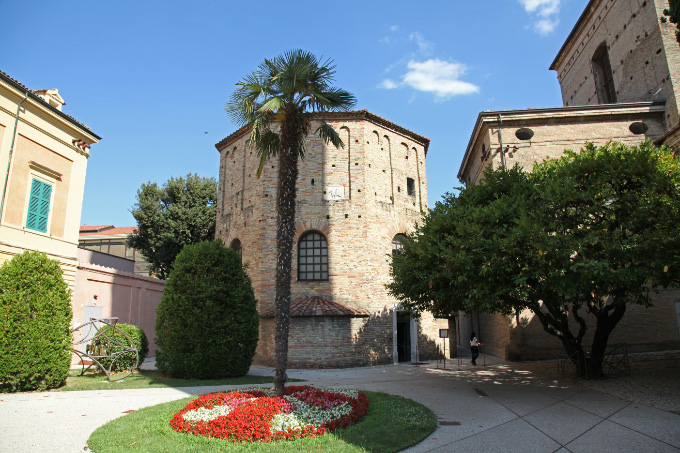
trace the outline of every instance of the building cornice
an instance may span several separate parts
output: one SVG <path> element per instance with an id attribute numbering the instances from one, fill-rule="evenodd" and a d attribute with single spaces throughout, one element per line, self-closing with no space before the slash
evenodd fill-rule
<path id="1" fill-rule="evenodd" d="M 90 154 L 86 151 L 78 147 L 74 146 L 74 144 L 65 141 L 45 130 L 33 123 L 27 120 L 22 116 L 20 114 L 19 121 L 29 126 L 48 137 L 58 142 L 68 148 L 84 156 L 89 158 Z M 0 111 L 9 115 L 14 119 L 16 117 L 16 113 L 12 111 L 6 109 L 0 106 Z"/>
<path id="2" fill-rule="evenodd" d="M 363 110 L 344 112 L 333 112 L 313 113 L 309 114 L 312 119 L 339 120 L 348 119 L 352 120 L 363 119 L 410 138 L 420 145 L 424 147 L 424 152 L 426 156 L 429 147 L 430 139 L 420 135 L 401 126 L 372 113 L 364 109 Z M 251 126 L 247 125 L 242 127 L 219 142 L 215 146 L 218 151 L 221 151 L 235 141 L 241 138 L 251 130 Z"/>
<path id="3" fill-rule="evenodd" d="M 91 142 L 97 142 L 102 138 L 93 133 L 90 128 L 79 122 L 72 117 L 60 111 L 38 96 L 29 89 L 0 70 L 0 85 L 4 86 L 8 90 L 17 92 L 22 99 L 26 94 L 31 104 L 45 113 L 54 117 L 67 124 L 71 127 L 75 127 L 78 131 L 86 136 Z"/>
<path id="4" fill-rule="evenodd" d="M 514 125 L 519 122 L 525 125 L 541 121 L 547 118 L 557 122 L 577 118 L 599 119 L 634 114 L 643 114 L 662 115 L 665 111 L 665 101 L 653 101 L 649 102 L 642 102 L 561 107 L 512 110 L 486 111 L 480 112 L 470 138 L 457 175 L 460 180 L 468 162 L 474 152 L 479 135 L 487 128 L 499 124 L 499 115 L 502 119 L 503 124 Z"/>

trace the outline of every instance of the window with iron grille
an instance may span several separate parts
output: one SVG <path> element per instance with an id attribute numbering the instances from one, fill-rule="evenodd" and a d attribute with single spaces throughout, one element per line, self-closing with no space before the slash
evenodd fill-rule
<path id="1" fill-rule="evenodd" d="M 314 281 L 315 280 L 328 280 L 328 248 L 326 239 L 320 232 L 308 232 L 303 235 L 300 240 L 298 246 L 298 280 Z"/>
<path id="2" fill-rule="evenodd" d="M 406 236 L 403 234 L 398 234 L 394 236 L 392 243 L 392 255 L 398 255 L 402 253 L 403 248 L 403 244 L 404 244 L 406 240 Z"/>

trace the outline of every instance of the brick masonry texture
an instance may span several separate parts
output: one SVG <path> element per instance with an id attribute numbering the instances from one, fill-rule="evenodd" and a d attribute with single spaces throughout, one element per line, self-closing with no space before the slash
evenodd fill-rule
<path id="1" fill-rule="evenodd" d="M 389 259 L 394 235 L 411 231 L 414 225 L 428 211 L 425 157 L 429 140 L 364 111 L 328 116 L 324 118 L 340 134 L 345 146 L 338 149 L 311 134 L 305 141 L 306 155 L 299 163 L 297 190 L 296 233 L 294 238 L 292 300 L 308 296 L 319 296 L 336 303 L 368 312 L 368 316 L 320 316 L 292 318 L 289 345 L 289 366 L 294 367 L 343 367 L 393 362 L 394 308 L 397 301 L 386 293 L 385 285 L 389 282 Z M 217 224 L 217 236 L 227 245 L 240 240 L 243 258 L 253 283 L 260 313 L 273 309 L 275 296 L 276 223 L 276 192 L 277 160 L 268 161 L 260 178 L 255 177 L 259 159 L 256 152 L 246 145 L 249 130 L 241 130 L 219 143 L 220 161 Z M 328 244 L 329 281 L 297 281 L 297 242 L 309 230 L 324 234 Z M 447 320 L 435 320 L 426 315 L 417 322 L 419 360 L 440 355 L 436 342 L 439 327 L 446 328 Z M 273 364 L 274 319 L 263 317 L 255 363 Z M 328 191 L 331 186 L 343 186 L 344 199 L 332 200 Z M 415 194 L 408 195 L 407 178 L 414 180 Z M 313 120 L 311 131 L 316 130 L 317 120 Z"/>
<path id="2" fill-rule="evenodd" d="M 618 102 L 631 102 L 661 100 L 666 100 L 666 131 L 678 124 L 678 100 L 680 96 L 680 49 L 675 37 L 675 25 L 667 21 L 662 21 L 664 9 L 669 8 L 669 0 L 600 0 L 590 2 L 583 17 L 551 67 L 557 71 L 565 106 L 598 104 L 598 100 L 591 62 L 593 55 L 600 44 L 606 43 Z"/>
<path id="3" fill-rule="evenodd" d="M 529 171 L 535 162 L 562 156 L 565 149 L 577 151 L 588 141 L 600 146 L 611 140 L 635 146 L 646 138 L 680 148 L 680 134 L 678 103 L 680 88 L 680 48 L 674 34 L 675 25 L 662 20 L 664 8 L 668 8 L 668 0 L 591 0 L 550 68 L 557 71 L 562 92 L 564 108 L 519 110 L 503 112 L 481 112 L 458 175 L 465 182 L 483 181 L 483 171 L 488 165 L 497 168 L 501 165 L 501 135 L 507 166 L 517 164 Z M 523 312 L 518 318 L 474 313 L 461 315 L 459 320 L 461 345 L 468 347 L 470 331 L 476 331 L 486 352 L 509 360 L 529 360 L 559 357 L 564 355 L 560 340 L 544 332 L 541 323 L 529 312 Z M 625 315 L 610 336 L 609 344 L 626 343 L 630 352 L 642 352 L 680 348 L 680 331 L 675 303 L 680 301 L 680 290 L 662 290 L 653 299 L 653 308 L 629 305 Z M 604 41 L 607 46 L 618 104 L 599 105 L 591 61 L 596 50 Z M 515 135 L 520 128 L 529 128 L 535 133 L 530 140 L 521 140 Z M 594 326 L 591 318 L 584 343 L 587 347 L 591 344 Z M 632 123 L 644 123 L 648 128 L 638 135 L 632 131 Z M 502 129 L 498 118 L 499 113 L 502 117 Z"/>

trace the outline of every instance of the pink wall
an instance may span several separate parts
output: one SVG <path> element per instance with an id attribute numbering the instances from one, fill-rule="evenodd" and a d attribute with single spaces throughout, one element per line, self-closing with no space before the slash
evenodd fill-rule
<path id="1" fill-rule="evenodd" d="M 119 323 L 133 324 L 142 328 L 149 339 L 149 356 L 155 356 L 156 347 L 155 342 L 155 323 L 156 317 L 155 308 L 160 302 L 165 284 L 164 280 L 141 276 L 106 267 L 85 263 L 81 261 L 77 271 L 73 308 L 74 313 L 73 326 L 77 326 L 87 321 L 83 319 L 85 307 L 89 305 L 102 306 L 102 317 L 119 317 Z M 76 333 L 73 341 L 80 341 L 80 336 Z"/>

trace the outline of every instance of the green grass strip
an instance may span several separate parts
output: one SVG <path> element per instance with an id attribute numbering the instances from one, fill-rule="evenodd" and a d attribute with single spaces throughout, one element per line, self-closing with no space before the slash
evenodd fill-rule
<path id="1" fill-rule="evenodd" d="M 169 420 L 195 397 L 191 397 L 142 409 L 114 420 L 97 429 L 88 440 L 89 449 L 98 453 L 133 452 L 211 452 L 215 451 L 284 452 L 330 451 L 335 452 L 395 452 L 416 444 L 433 432 L 437 425 L 436 415 L 426 407 L 409 399 L 382 393 L 364 392 L 369 399 L 369 412 L 358 424 L 319 437 L 276 443 L 233 443 L 224 440 L 174 432 L 170 427 Z"/>
<path id="2" fill-rule="evenodd" d="M 83 376 L 69 377 L 65 385 L 55 390 L 62 391 L 105 390 L 151 388 L 182 387 L 188 387 L 222 385 L 228 386 L 237 385 L 244 385 L 268 383 L 273 383 L 273 376 L 254 376 L 248 375 L 235 378 L 209 379 L 208 380 L 171 378 L 163 375 L 157 371 L 135 371 L 134 374 L 120 381 L 109 382 L 104 374 L 87 373 Z M 301 380 L 290 379 L 289 382 L 298 382 Z M 125 374 L 119 374 L 120 378 Z"/>

